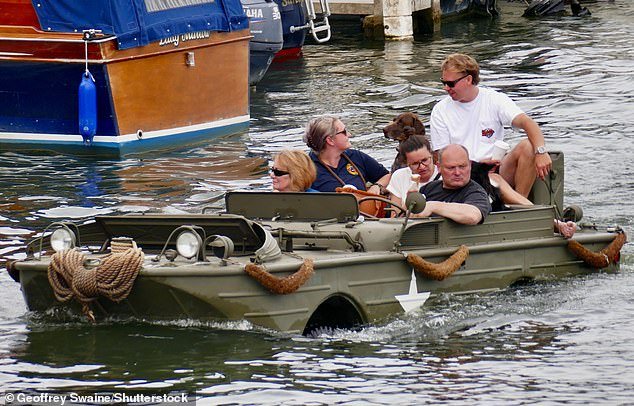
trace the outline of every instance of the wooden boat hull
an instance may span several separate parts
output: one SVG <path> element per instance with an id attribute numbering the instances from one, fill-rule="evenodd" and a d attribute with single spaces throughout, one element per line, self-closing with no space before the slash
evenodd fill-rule
<path id="1" fill-rule="evenodd" d="M 202 32 L 185 41 L 183 37 L 119 51 L 114 38 L 105 38 L 89 43 L 89 70 L 93 74 L 97 88 L 97 130 L 91 146 L 86 147 L 78 130 L 78 84 L 85 69 L 84 42 L 78 34 L 47 34 L 30 28 L 4 27 L 0 32 L 0 144 L 9 144 L 12 149 L 60 149 L 91 155 L 116 155 L 183 144 L 212 136 L 222 135 L 247 129 L 249 120 L 248 73 L 249 33 L 245 30 L 229 32 Z"/>

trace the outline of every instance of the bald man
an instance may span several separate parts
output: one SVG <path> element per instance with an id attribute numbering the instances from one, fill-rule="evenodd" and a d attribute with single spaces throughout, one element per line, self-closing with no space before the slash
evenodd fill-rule
<path id="1" fill-rule="evenodd" d="M 482 223 L 491 210 L 490 200 L 485 190 L 478 184 L 470 179 L 471 163 L 467 149 L 462 145 L 450 144 L 440 150 L 438 154 L 438 166 L 443 179 L 431 182 L 421 187 L 420 192 L 426 196 L 427 202 L 424 211 L 414 216 L 421 217 L 428 217 L 432 215 L 437 215 L 448 218 L 458 223 L 472 225 Z"/>

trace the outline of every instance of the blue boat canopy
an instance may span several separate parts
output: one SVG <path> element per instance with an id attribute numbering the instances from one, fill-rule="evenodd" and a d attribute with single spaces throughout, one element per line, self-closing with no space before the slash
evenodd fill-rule
<path id="1" fill-rule="evenodd" d="M 248 28 L 248 21 L 239 0 L 70 0 L 32 0 L 33 6 L 37 14 L 42 31 L 79 32 L 90 29 L 100 30 L 104 33 L 117 36 L 119 49 L 142 46 L 155 41 L 184 34 L 205 31 L 232 31 Z"/>

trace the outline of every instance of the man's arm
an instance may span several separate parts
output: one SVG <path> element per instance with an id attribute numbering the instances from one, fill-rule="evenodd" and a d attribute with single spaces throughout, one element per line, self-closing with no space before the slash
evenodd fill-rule
<path id="1" fill-rule="evenodd" d="M 462 203 L 456 203 L 433 201 L 427 201 L 424 211 L 413 216 L 418 217 L 428 217 L 434 214 L 448 218 L 458 223 L 472 225 L 478 224 L 482 219 L 482 213 L 477 207 L 470 204 Z"/>
<path id="2" fill-rule="evenodd" d="M 525 113 L 518 114 L 513 120 L 512 124 L 514 127 L 523 129 L 527 135 L 528 138 L 533 147 L 534 152 L 537 148 L 537 147 L 545 145 L 544 137 L 541 130 L 536 122 Z M 537 176 L 543 179 L 551 169 L 552 163 L 551 159 L 548 153 L 535 155 L 535 167 Z"/>

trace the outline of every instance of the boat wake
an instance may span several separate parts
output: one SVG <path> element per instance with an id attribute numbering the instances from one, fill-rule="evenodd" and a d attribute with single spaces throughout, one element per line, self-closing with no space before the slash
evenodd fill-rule
<path id="1" fill-rule="evenodd" d="M 316 330 L 310 338 L 321 340 L 336 341 L 391 343 L 419 343 L 437 344 L 447 339 L 461 339 L 472 340 L 478 336 L 504 335 L 528 329 L 543 329 L 550 325 L 567 325 L 572 331 L 582 327 L 575 327 L 579 318 L 593 308 L 600 308 L 600 303 L 589 303 L 590 298 L 597 298 L 595 290 L 606 290 L 606 295 L 600 295 L 605 300 L 609 300 L 609 296 L 620 295 L 611 285 L 621 285 L 620 278 L 630 278 L 634 267 L 629 260 L 625 259 L 621 274 L 596 274 L 574 279 L 533 283 L 488 294 L 456 295 L 446 294 L 435 297 L 421 309 L 405 314 L 382 325 L 371 325 L 357 330 L 331 329 Z"/>

